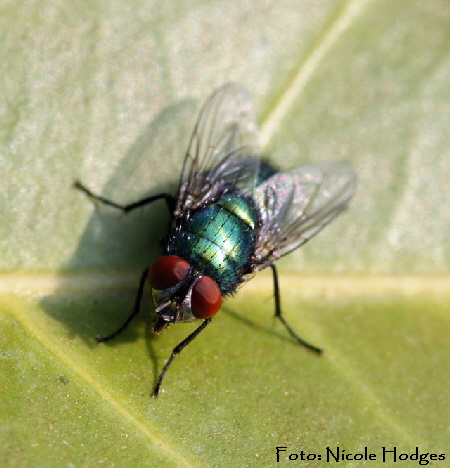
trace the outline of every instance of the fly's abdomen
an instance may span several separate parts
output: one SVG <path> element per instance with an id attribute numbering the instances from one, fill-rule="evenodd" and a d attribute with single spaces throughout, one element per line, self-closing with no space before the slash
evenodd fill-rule
<path id="1" fill-rule="evenodd" d="M 215 280 L 223 293 L 232 292 L 242 280 L 242 275 L 246 271 L 255 246 L 255 230 L 258 220 L 257 211 L 252 201 L 244 197 L 227 195 L 197 211 L 192 213 L 190 217 L 169 243 L 168 253 L 186 259 L 190 264 Z"/>

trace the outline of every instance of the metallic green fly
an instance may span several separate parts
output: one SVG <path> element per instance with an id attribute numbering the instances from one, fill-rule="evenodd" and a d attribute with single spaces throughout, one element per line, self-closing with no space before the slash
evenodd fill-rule
<path id="1" fill-rule="evenodd" d="M 289 171 L 278 171 L 269 163 L 261 159 L 255 115 L 252 103 L 246 90 L 239 84 L 228 84 L 215 91 L 204 104 L 195 127 L 184 161 L 177 195 L 160 193 L 127 205 L 122 205 L 94 194 L 78 181 L 75 186 L 98 201 L 127 212 L 159 200 L 165 200 L 172 217 L 171 224 L 165 238 L 162 256 L 157 259 L 142 273 L 132 313 L 117 331 L 97 341 L 107 341 L 121 333 L 139 311 L 145 284 L 149 282 L 153 294 L 156 316 L 153 327 L 155 334 L 172 324 L 200 319 L 203 323 L 174 348 L 160 375 L 153 392 L 153 397 L 157 397 L 164 377 L 175 356 L 205 328 L 220 309 L 223 298 L 235 292 L 240 284 L 250 279 L 255 272 L 270 267 L 273 274 L 275 305 L 275 314 L 298 343 L 317 353 L 322 351 L 300 338 L 286 321 L 281 310 L 279 284 L 275 262 L 308 241 L 347 207 L 353 195 L 356 184 L 356 174 L 349 164 L 342 162 L 325 162 L 305 165 Z"/>

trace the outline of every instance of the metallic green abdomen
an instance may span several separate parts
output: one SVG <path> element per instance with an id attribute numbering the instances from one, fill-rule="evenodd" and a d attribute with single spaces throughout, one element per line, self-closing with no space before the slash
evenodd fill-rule
<path id="1" fill-rule="evenodd" d="M 223 293 L 231 292 L 235 289 L 238 283 L 242 281 L 242 275 L 246 273 L 255 244 L 255 229 L 258 223 L 258 214 L 253 202 L 247 198 L 235 195 L 226 195 L 214 203 L 209 204 L 197 211 L 191 213 L 191 217 L 181 226 L 181 230 L 169 241 L 168 253 L 182 257 L 198 269 L 215 280 Z"/>

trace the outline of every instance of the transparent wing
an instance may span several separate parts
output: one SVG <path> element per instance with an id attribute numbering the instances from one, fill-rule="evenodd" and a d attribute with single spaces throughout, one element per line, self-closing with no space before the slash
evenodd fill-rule
<path id="1" fill-rule="evenodd" d="M 232 83 L 219 88 L 208 98 L 201 111 L 189 144 L 182 171 L 177 206 L 177 213 L 194 208 L 213 198 L 228 185 L 232 184 L 243 189 L 253 189 L 259 169 L 259 158 L 258 135 L 254 110 L 248 91 L 239 84 Z"/>
<path id="2" fill-rule="evenodd" d="M 256 251 L 256 261 L 259 265 L 256 269 L 261 270 L 283 256 L 302 245 L 322 229 L 347 207 L 353 195 L 356 185 L 356 175 L 352 167 L 345 162 L 325 163 L 305 165 L 293 171 L 277 173 L 256 188 L 254 196 L 262 215 L 262 226 Z"/>

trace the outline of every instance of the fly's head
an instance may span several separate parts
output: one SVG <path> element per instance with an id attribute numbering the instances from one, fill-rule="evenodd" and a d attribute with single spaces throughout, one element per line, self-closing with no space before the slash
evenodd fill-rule
<path id="1" fill-rule="evenodd" d="M 218 312 L 222 303 L 222 294 L 217 284 L 210 276 L 202 275 L 197 271 L 185 260 L 176 256 L 165 255 L 159 258 L 150 266 L 148 276 L 152 291 L 157 317 L 153 327 L 153 332 L 158 333 L 166 328 L 169 324 L 197 319 L 206 319 Z"/>

